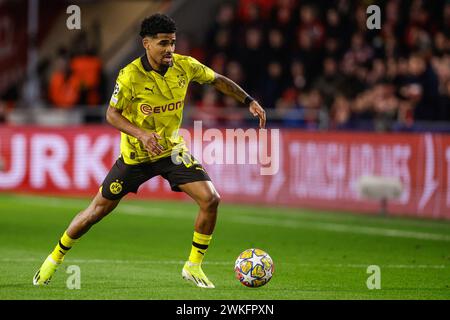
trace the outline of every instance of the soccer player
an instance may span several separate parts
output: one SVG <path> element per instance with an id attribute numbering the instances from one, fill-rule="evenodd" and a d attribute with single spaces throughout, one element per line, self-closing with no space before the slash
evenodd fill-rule
<path id="1" fill-rule="evenodd" d="M 214 288 L 213 284 L 204 273 L 201 266 L 205 254 L 210 243 L 215 225 L 220 197 L 204 168 L 187 150 L 182 137 L 177 134 L 181 124 L 186 92 L 190 81 L 211 85 L 224 94 L 234 97 L 240 102 L 247 104 L 252 115 L 259 118 L 260 129 L 265 127 L 266 118 L 264 109 L 238 85 L 226 77 L 215 72 L 191 57 L 175 54 L 176 30 L 175 22 L 167 15 L 155 14 L 143 20 L 140 33 L 145 54 L 120 70 L 106 115 L 107 122 L 121 131 L 121 154 L 109 172 L 96 195 L 88 207 L 76 216 L 65 231 L 53 251 L 46 259 L 33 278 L 33 285 L 47 285 L 67 253 L 73 246 L 90 228 L 113 210 L 127 193 L 132 192 L 136 193 L 141 184 L 154 177 L 160 175 L 169 181 L 172 190 L 188 194 L 199 205 L 199 212 L 195 222 L 191 252 L 182 270 L 182 277 L 203 288 Z"/>

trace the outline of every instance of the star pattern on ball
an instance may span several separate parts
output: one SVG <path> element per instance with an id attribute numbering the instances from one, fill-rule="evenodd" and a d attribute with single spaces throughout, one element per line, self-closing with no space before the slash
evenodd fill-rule
<path id="1" fill-rule="evenodd" d="M 244 250 L 238 257 L 235 262 L 235 272 L 237 279 L 239 279 L 242 284 L 249 287 L 259 287 L 264 285 L 269 282 L 272 277 L 274 269 L 273 268 L 273 262 L 270 256 L 265 251 L 255 248 Z"/>
<path id="2" fill-rule="evenodd" d="M 243 278 L 241 280 L 242 282 L 246 282 L 250 284 L 252 284 L 253 280 L 254 280 L 252 276 L 251 275 L 251 269 L 246 273 L 244 273 L 241 269 L 241 272 L 240 272 Z"/>
<path id="3" fill-rule="evenodd" d="M 247 259 L 245 258 L 238 257 L 235 263 L 236 266 L 240 266 L 241 262 Z"/>
<path id="4" fill-rule="evenodd" d="M 264 258 L 265 255 L 258 255 L 253 251 L 252 257 L 245 260 L 252 262 L 252 268 L 255 268 L 257 265 L 261 265 L 264 270 L 264 264 L 261 259 Z"/>
<path id="5" fill-rule="evenodd" d="M 266 269 L 266 273 L 267 277 L 271 278 L 273 274 L 272 269 L 272 267 L 268 269 Z"/>

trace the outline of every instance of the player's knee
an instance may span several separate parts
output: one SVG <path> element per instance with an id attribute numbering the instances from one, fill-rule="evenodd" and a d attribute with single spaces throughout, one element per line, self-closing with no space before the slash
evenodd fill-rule
<path id="1" fill-rule="evenodd" d="M 95 224 L 104 218 L 107 214 L 111 212 L 113 208 L 107 205 L 103 204 L 95 204 L 89 212 L 87 216 L 87 221 L 89 225 Z"/>
<path id="2" fill-rule="evenodd" d="M 100 212 L 97 208 L 94 210 L 89 212 L 88 216 L 87 214 L 87 219 L 86 219 L 88 224 L 91 225 L 95 224 L 100 221 L 103 217 L 104 215 L 100 213 Z"/>
<path id="3" fill-rule="evenodd" d="M 217 193 L 212 193 L 204 200 L 203 204 L 203 208 L 208 212 L 214 213 L 216 212 L 220 202 L 220 195 Z"/>

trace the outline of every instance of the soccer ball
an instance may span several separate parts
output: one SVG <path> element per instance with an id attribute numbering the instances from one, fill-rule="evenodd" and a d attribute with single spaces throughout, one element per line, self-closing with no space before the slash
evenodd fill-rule
<path id="1" fill-rule="evenodd" d="M 269 282 L 273 275 L 274 271 L 274 264 L 272 259 L 269 254 L 260 249 L 252 248 L 244 251 L 240 254 L 236 260 L 235 265 L 235 270 L 236 278 L 244 285 L 248 287 L 260 287 L 264 285 Z"/>

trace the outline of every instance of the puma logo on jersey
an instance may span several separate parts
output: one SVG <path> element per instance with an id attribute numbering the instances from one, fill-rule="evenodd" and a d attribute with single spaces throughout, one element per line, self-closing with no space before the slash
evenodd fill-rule
<path id="1" fill-rule="evenodd" d="M 152 88 L 144 87 L 146 91 L 147 90 L 150 91 L 153 95 L 154 93 L 154 85 Z"/>

